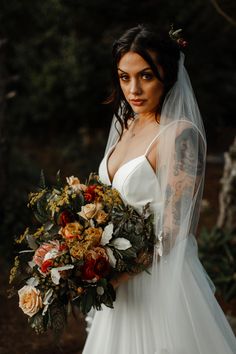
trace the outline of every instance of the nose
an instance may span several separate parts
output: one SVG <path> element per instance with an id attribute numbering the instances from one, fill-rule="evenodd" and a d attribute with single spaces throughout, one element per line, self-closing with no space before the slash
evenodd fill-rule
<path id="1" fill-rule="evenodd" d="M 130 94 L 135 95 L 140 95 L 142 92 L 142 88 L 140 83 L 138 79 L 135 78 L 131 80 L 130 85 Z"/>

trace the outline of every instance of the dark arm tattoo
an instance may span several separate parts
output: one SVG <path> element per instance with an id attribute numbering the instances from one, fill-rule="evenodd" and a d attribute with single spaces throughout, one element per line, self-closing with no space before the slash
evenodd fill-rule
<path id="1" fill-rule="evenodd" d="M 178 175 L 180 171 L 185 171 L 188 175 L 193 176 L 196 174 L 199 176 L 203 173 L 204 160 L 203 149 L 201 137 L 196 135 L 196 132 L 191 128 L 187 128 L 176 138 L 175 145 L 175 166 L 174 175 Z M 198 150 L 195 149 L 199 146 Z"/>

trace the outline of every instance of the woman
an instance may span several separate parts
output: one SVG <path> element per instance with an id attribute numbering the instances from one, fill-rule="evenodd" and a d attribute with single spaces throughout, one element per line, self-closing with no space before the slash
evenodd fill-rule
<path id="1" fill-rule="evenodd" d="M 113 46 L 114 90 L 110 100 L 114 102 L 114 116 L 105 154 L 99 168 L 99 173 L 101 181 L 119 190 L 124 201 L 139 210 L 149 201 L 155 217 L 155 231 L 157 240 L 149 275 L 146 271 L 136 275 L 124 274 L 112 283 L 117 290 L 117 297 L 113 309 L 105 308 L 95 313 L 84 350 L 83 354 L 230 354 L 236 353 L 235 337 L 223 313 L 214 296 L 215 287 L 199 261 L 195 236 L 203 187 L 206 152 L 206 140 L 201 118 L 188 76 L 184 67 L 184 56 L 179 46 L 183 41 L 176 32 L 161 36 L 142 26 L 138 26 L 127 31 Z"/>

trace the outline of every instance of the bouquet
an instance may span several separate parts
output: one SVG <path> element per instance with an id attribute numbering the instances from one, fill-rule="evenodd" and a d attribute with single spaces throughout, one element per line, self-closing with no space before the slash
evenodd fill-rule
<path id="1" fill-rule="evenodd" d="M 101 310 L 103 304 L 112 308 L 116 297 L 115 291 L 110 281 L 123 272 L 134 274 L 148 269 L 151 264 L 154 244 L 153 216 L 148 205 L 143 208 L 142 213 L 138 213 L 133 207 L 124 204 L 118 191 L 102 183 L 97 175 L 92 173 L 84 185 L 79 179 L 73 176 L 66 178 L 66 183 L 62 183 L 59 172 L 54 186 L 46 186 L 45 179 L 42 172 L 40 187 L 36 192 L 30 193 L 28 206 L 32 209 L 34 216 L 40 224 L 38 228 L 32 231 L 27 227 L 24 233 L 15 242 L 19 244 L 27 244 L 27 249 L 22 249 L 15 258 L 15 262 L 10 274 L 9 282 L 13 284 L 12 293 L 18 292 L 19 298 L 19 306 L 28 317 L 31 327 L 39 334 L 51 329 L 58 332 L 64 328 L 68 313 L 77 305 L 83 314 L 87 314 L 92 307 Z"/>

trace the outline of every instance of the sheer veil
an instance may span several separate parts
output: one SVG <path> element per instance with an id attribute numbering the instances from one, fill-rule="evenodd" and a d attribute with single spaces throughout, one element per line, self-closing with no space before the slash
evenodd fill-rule
<path id="1" fill-rule="evenodd" d="M 191 354 L 198 353 L 206 353 L 207 343 L 203 343 L 207 335 L 206 331 L 217 329 L 217 337 L 209 347 L 209 354 L 214 347 L 216 353 L 232 353 L 235 348 L 234 336 L 218 304 L 214 299 L 215 286 L 202 266 L 198 258 L 197 242 L 195 236 L 198 222 L 204 183 L 206 152 L 206 139 L 202 120 L 194 94 L 184 63 L 184 54 L 181 53 L 178 72 L 178 79 L 166 97 L 161 111 L 160 130 L 156 151 L 156 175 L 160 189 L 155 203 L 151 206 L 155 216 L 155 232 L 157 239 L 152 265 L 150 269 L 150 290 L 145 301 L 149 302 L 147 318 L 151 321 L 150 327 L 154 332 L 155 347 L 162 349 L 161 353 L 186 353 L 186 348 L 192 348 Z M 119 137 L 118 131 L 120 130 L 119 123 L 114 116 L 106 148 L 106 153 Z M 209 317 L 214 319 L 212 326 L 216 328 L 208 328 L 203 323 L 204 317 L 207 323 Z M 182 348 L 181 352 L 177 352 L 175 348 Z M 205 350 L 200 350 L 202 345 Z"/>

